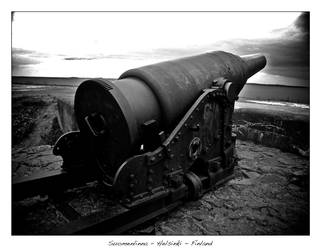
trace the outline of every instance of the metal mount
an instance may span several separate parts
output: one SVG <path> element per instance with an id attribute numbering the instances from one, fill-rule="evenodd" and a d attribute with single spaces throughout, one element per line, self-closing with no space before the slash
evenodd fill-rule
<path id="1" fill-rule="evenodd" d="M 127 159 L 118 169 L 113 179 L 108 181 L 108 188 L 119 203 L 127 207 L 134 207 L 147 202 L 151 202 L 160 199 L 168 204 L 186 198 L 196 199 L 205 192 L 231 177 L 233 173 L 235 139 L 232 135 L 230 126 L 234 103 L 227 97 L 228 91 L 225 87 L 229 81 L 225 79 L 219 79 L 211 89 L 205 89 L 176 126 L 166 137 L 164 131 L 159 132 L 157 121 L 152 120 L 144 123 L 142 128 L 145 145 L 144 151 Z M 88 152 L 85 141 L 80 132 L 76 131 L 65 134 L 58 140 L 54 148 L 54 153 L 62 156 L 64 161 L 63 168 L 70 171 L 88 167 L 100 171 L 94 167 L 95 160 Z M 87 119 L 93 128 L 94 133 L 101 133 L 104 121 L 97 116 Z"/>
<path id="2" fill-rule="evenodd" d="M 127 207 L 132 207 L 150 201 L 166 197 L 170 197 L 170 202 L 186 197 L 195 199 L 202 195 L 203 192 L 210 189 L 222 180 L 232 175 L 234 165 L 233 158 L 235 141 L 230 138 L 226 127 L 226 123 L 231 117 L 232 112 L 227 112 L 230 106 L 230 102 L 227 98 L 225 89 L 221 87 L 215 87 L 204 91 L 161 145 L 153 151 L 134 156 L 129 159 L 121 165 L 116 174 L 113 182 L 112 189 L 121 203 Z"/>

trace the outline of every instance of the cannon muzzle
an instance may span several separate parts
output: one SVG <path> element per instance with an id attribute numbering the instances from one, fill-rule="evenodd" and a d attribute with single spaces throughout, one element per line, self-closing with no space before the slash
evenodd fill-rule
<path id="1" fill-rule="evenodd" d="M 259 71 L 265 67 L 266 63 L 266 59 L 264 55 L 258 54 L 251 54 L 253 55 L 249 55 L 241 56 L 242 60 L 246 63 L 247 71 L 247 76 L 245 77 L 249 78 Z"/>

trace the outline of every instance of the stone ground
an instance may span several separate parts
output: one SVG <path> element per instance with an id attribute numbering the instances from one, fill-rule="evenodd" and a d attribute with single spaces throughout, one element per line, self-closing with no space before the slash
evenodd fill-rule
<path id="1" fill-rule="evenodd" d="M 59 128 L 57 116 L 58 111 L 57 108 L 57 100 L 51 96 L 45 94 L 35 95 L 20 95 L 14 94 L 12 100 L 12 146 L 13 150 L 25 148 L 32 146 L 47 145 L 53 145 L 62 133 Z"/>
<path id="2" fill-rule="evenodd" d="M 27 176 L 29 176 L 38 171 L 46 170 L 50 171 L 51 170 L 55 170 L 60 169 L 63 161 L 61 157 L 53 155 L 52 151 L 53 147 L 49 145 L 40 145 L 42 146 L 37 146 L 21 148 L 12 150 L 12 179 Z"/>
<path id="3" fill-rule="evenodd" d="M 200 200 L 189 202 L 165 218 L 156 223 L 156 234 L 175 235 L 185 234 L 208 235 L 288 235 L 309 234 L 309 161 L 305 158 L 289 153 L 284 153 L 277 149 L 266 147 L 243 141 L 237 141 L 237 149 L 239 160 L 235 173 L 235 178 L 216 190 L 205 194 Z"/>
<path id="4" fill-rule="evenodd" d="M 130 233 L 136 234 L 150 233 L 160 235 L 253 235 L 293 235 L 309 234 L 309 160 L 294 154 L 282 152 L 278 149 L 266 147 L 243 141 L 237 141 L 237 149 L 239 161 L 235 171 L 235 178 L 216 190 L 206 193 L 200 200 L 188 202 L 169 214 L 161 217 L 145 226 Z M 13 151 L 13 177 L 26 176 L 42 169 L 56 169 L 60 167 L 61 161 L 60 157 L 52 156 L 52 146 L 44 145 L 20 149 Z M 51 213 L 50 220 L 53 221 L 57 220 L 56 224 L 66 220 L 54 211 L 52 204 L 47 203 L 44 213 Z M 42 200 L 39 205 L 45 206 Z M 44 224 L 49 222 L 43 221 Z"/>

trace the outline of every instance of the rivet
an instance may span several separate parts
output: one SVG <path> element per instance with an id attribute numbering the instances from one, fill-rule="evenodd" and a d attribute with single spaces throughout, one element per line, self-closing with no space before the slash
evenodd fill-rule
<path id="1" fill-rule="evenodd" d="M 148 170 L 149 174 L 153 174 L 155 172 L 151 169 Z"/>
<path id="2" fill-rule="evenodd" d="M 132 182 L 130 185 L 131 190 L 134 186 L 134 184 Z"/>
<path id="3" fill-rule="evenodd" d="M 132 179 L 136 176 L 134 174 L 130 174 L 130 178 Z"/>
<path id="4" fill-rule="evenodd" d="M 154 161 L 156 160 L 154 156 L 152 157 L 151 157 L 150 161 L 152 162 L 156 162 Z"/>

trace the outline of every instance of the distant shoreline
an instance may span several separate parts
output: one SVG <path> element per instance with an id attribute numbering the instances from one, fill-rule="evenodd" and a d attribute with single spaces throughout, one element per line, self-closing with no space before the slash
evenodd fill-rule
<path id="1" fill-rule="evenodd" d="M 44 85 L 43 83 L 39 83 L 35 82 L 32 83 L 28 82 L 19 82 L 14 80 L 14 79 L 18 80 L 19 79 L 34 79 L 36 78 L 40 80 L 51 80 L 49 79 L 56 80 L 70 80 L 83 81 L 89 79 L 94 79 L 101 78 L 111 80 L 116 80 L 117 78 L 97 77 L 87 77 L 89 78 L 83 77 L 54 77 L 34 76 L 12 76 L 12 83 L 15 84 L 23 84 L 40 85 Z M 285 87 L 298 88 L 309 89 L 309 86 L 301 86 L 282 84 L 274 84 L 256 83 L 252 83 L 248 82 L 250 83 L 246 83 L 246 85 L 265 86 L 274 86 L 278 87 L 280 86 Z M 55 86 L 70 86 L 69 84 L 49 83 Z"/>

